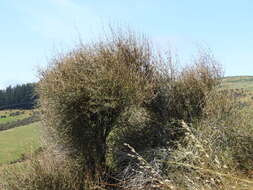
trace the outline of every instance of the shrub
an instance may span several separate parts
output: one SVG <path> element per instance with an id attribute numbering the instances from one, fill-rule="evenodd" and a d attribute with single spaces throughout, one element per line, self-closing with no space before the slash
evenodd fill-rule
<path id="1" fill-rule="evenodd" d="M 184 136 L 183 132 L 177 121 L 171 121 L 165 124 L 158 122 L 151 117 L 145 113 L 145 108 L 132 108 L 126 112 L 131 116 L 127 116 L 128 120 L 126 119 L 120 122 L 120 126 L 112 131 L 108 138 L 107 143 L 109 148 L 108 155 L 108 159 L 110 162 L 110 166 L 118 171 L 122 170 L 130 164 L 135 164 L 132 159 L 127 156 L 129 152 L 128 148 L 123 145 L 126 143 L 133 147 L 141 155 L 145 157 L 145 159 L 151 160 L 155 157 L 149 154 L 151 149 L 153 149 L 170 146 L 171 147 L 175 146 L 177 141 Z"/>
<path id="2" fill-rule="evenodd" d="M 156 78 L 155 95 L 152 99 L 141 106 L 133 106 L 123 112 L 118 123 L 118 127 L 114 129 L 108 139 L 108 144 L 110 152 L 109 158 L 112 165 L 119 170 L 134 162 L 127 155 L 129 152 L 123 144 L 126 143 L 133 147 L 139 154 L 149 161 L 155 158 L 150 155 L 149 156 L 150 150 L 158 148 L 169 147 L 173 149 L 177 149 L 177 142 L 185 136 L 185 129 L 182 128 L 180 120 L 183 120 L 190 123 L 200 119 L 205 111 L 209 94 L 219 86 L 220 78 L 222 75 L 221 69 L 212 56 L 208 53 L 203 54 L 190 66 L 183 67 L 181 70 L 177 70 L 175 65 L 171 63 L 166 67 L 162 67 L 162 64 L 165 64 L 165 60 L 173 60 L 170 58 L 164 59 L 160 65 L 156 65 L 159 70 Z"/>
<path id="3" fill-rule="evenodd" d="M 241 106 L 241 102 L 233 91 L 225 93 L 223 89 L 222 91 L 218 90 L 220 91 L 215 91 L 209 96 L 207 101 L 207 105 L 204 111 L 204 117 L 201 122 L 199 130 L 202 130 L 201 134 L 205 135 L 205 137 L 209 137 L 209 141 L 213 143 L 213 148 L 221 150 L 219 154 L 227 159 L 228 155 L 223 155 L 222 153 L 230 152 L 229 159 L 233 160 L 234 164 L 233 165 L 236 169 L 250 171 L 253 169 L 253 133 L 252 119 L 251 114 L 248 110 Z M 252 109 L 249 106 L 248 109 Z"/>
<path id="4" fill-rule="evenodd" d="M 97 43 L 81 45 L 70 53 L 56 57 L 48 68 L 41 71 L 38 87 L 39 101 L 43 123 L 51 137 L 70 150 L 72 155 L 83 158 L 83 166 L 93 174 L 106 169 L 106 154 L 119 152 L 124 141 L 128 143 L 139 151 L 166 145 L 169 140 L 171 144 L 184 135 L 175 121 L 181 119 L 190 122 L 201 116 L 207 94 L 217 85 L 220 74 L 219 68 L 210 53 L 202 54 L 191 67 L 185 67 L 179 72 L 175 72 L 175 67 L 172 62 L 166 69 L 161 67 L 169 58 L 164 58 L 153 50 L 149 41 L 132 33 L 125 34 L 119 33 L 113 33 L 112 37 Z M 134 120 L 135 114 L 140 116 L 142 120 L 138 122 L 138 118 Z"/>
<path id="5" fill-rule="evenodd" d="M 115 126 L 122 112 L 130 106 L 134 105 L 139 106 L 149 101 L 154 96 L 155 76 L 156 74 L 154 64 L 155 61 L 152 56 L 152 51 L 149 42 L 143 38 L 139 40 L 135 35 L 131 34 L 125 35 L 121 34 L 115 35 L 109 40 L 89 45 L 80 45 L 80 47 L 65 55 L 59 57 L 54 60 L 51 66 L 41 72 L 38 86 L 39 102 L 42 113 L 43 124 L 47 129 L 49 135 L 73 151 L 73 155 L 81 155 L 86 169 L 93 173 L 97 170 L 104 170 L 107 149 L 106 142 L 108 136 Z"/>
<path id="6" fill-rule="evenodd" d="M 172 120 L 183 120 L 187 122 L 191 122 L 195 119 L 201 116 L 204 108 L 207 95 L 215 88 L 219 85 L 222 75 L 222 71 L 219 65 L 215 60 L 212 55 L 208 52 L 202 52 L 199 57 L 195 60 L 193 64 L 185 66 L 181 70 L 177 70 L 174 63 L 169 63 L 169 67 L 162 68 L 160 77 L 159 84 L 156 89 L 157 93 L 156 97 L 152 99 L 151 103 L 148 106 L 152 112 L 156 114 L 156 120 L 166 122 Z"/>
<path id="7" fill-rule="evenodd" d="M 165 57 L 153 50 L 149 41 L 132 33 L 113 33 L 111 37 L 101 42 L 89 44 L 81 44 L 74 50 L 66 54 L 57 56 L 48 67 L 40 72 L 40 79 L 37 89 L 42 120 L 46 133 L 46 140 L 57 144 L 53 149 L 59 152 L 51 152 L 30 162 L 29 171 L 23 174 L 7 173 L 4 187 L 15 190 L 24 189 L 62 189 L 79 190 L 93 188 L 97 179 L 116 182 L 104 174 L 110 175 L 112 171 L 121 180 L 123 188 L 132 189 L 171 189 L 175 188 L 194 189 L 231 189 L 231 186 L 247 185 L 249 181 L 241 179 L 235 175 L 239 171 L 252 171 L 253 142 L 251 120 L 244 111 L 245 106 L 237 101 L 238 93 L 223 91 L 219 86 L 222 75 L 221 69 L 210 53 L 201 53 L 192 65 L 178 69 L 171 57 Z M 119 187 L 114 184 L 115 189 Z"/>
<path id="8" fill-rule="evenodd" d="M 153 149 L 149 149 L 149 156 L 153 155 L 151 159 L 141 155 L 130 147 L 128 159 L 136 164 L 130 164 L 120 172 L 120 177 L 125 180 L 124 186 L 129 189 L 146 189 L 156 187 L 162 189 L 217 189 L 250 189 L 253 183 L 252 179 L 247 179 L 247 175 L 241 175 L 252 171 L 253 161 L 253 152 L 252 119 L 249 114 L 250 114 L 240 107 L 240 102 L 236 97 L 233 92 L 225 91 L 218 88 L 213 90 L 206 98 L 206 103 L 201 117 L 190 124 L 182 122 L 181 125 L 185 135 L 175 142 L 178 144 L 174 150 L 170 147 L 160 147 Z"/>

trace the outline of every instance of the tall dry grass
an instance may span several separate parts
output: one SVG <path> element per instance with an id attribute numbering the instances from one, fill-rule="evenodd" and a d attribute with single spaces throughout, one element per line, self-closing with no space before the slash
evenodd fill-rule
<path id="1" fill-rule="evenodd" d="M 131 147 L 127 157 L 137 164 L 129 164 L 120 174 L 124 182 L 124 188 L 129 189 L 198 189 L 252 189 L 253 185 L 252 174 L 250 174 L 253 169 L 253 149 L 252 120 L 248 113 L 240 108 L 240 103 L 232 93 L 225 94 L 219 88 L 209 94 L 201 119 L 188 124 L 183 121 L 181 124 L 185 136 L 177 142 L 176 148 L 166 147 L 150 149 L 149 155 L 155 155 L 152 159 L 148 160 Z"/>

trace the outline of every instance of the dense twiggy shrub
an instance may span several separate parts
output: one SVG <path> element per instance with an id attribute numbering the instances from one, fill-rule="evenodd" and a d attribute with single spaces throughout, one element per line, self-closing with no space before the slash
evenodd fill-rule
<path id="1" fill-rule="evenodd" d="M 173 180 L 175 184 L 180 185 L 186 189 L 199 189 L 203 188 L 208 189 L 232 189 L 230 188 L 240 189 L 242 186 L 250 188 L 253 183 L 253 181 L 245 179 L 241 174 L 247 171 L 252 171 L 253 162 L 252 151 L 253 142 L 252 123 L 252 119 L 247 111 L 241 108 L 239 100 L 231 93 L 218 89 L 211 92 L 206 100 L 206 105 L 201 119 L 193 123 L 191 127 L 189 125 L 183 124 L 187 130 L 187 134 L 179 144 L 177 150 L 173 151 L 170 157 L 167 161 L 169 168 L 166 175 Z"/>
<path id="2" fill-rule="evenodd" d="M 134 149 L 148 160 L 152 160 L 156 155 L 149 154 L 151 149 L 155 149 L 160 147 L 172 147 L 176 146 L 177 141 L 184 136 L 184 132 L 181 128 L 177 121 L 171 121 L 167 123 L 161 123 L 151 119 L 150 117 L 146 118 L 144 113 L 143 115 L 143 108 L 140 110 L 136 110 L 136 107 L 135 110 L 131 109 L 133 115 L 131 116 L 129 120 L 124 120 L 121 126 L 115 129 L 110 135 L 108 139 L 108 144 L 109 150 L 108 159 L 111 165 L 116 171 L 120 171 L 126 167 L 130 164 L 136 164 L 133 160 L 127 156 L 129 152 L 128 148 L 123 145 L 126 143 L 130 145 L 130 146 L 136 148 Z M 138 118 L 139 121 L 132 121 Z M 132 118 L 136 116 L 137 118 Z"/>
<path id="3" fill-rule="evenodd" d="M 42 121 L 51 138 L 58 141 L 62 146 L 71 150 L 72 155 L 82 158 L 84 167 L 94 173 L 105 169 L 107 153 L 120 152 L 124 140 L 138 151 L 163 146 L 176 140 L 184 135 L 175 121 L 182 119 L 189 122 L 201 116 L 206 96 L 217 84 L 220 74 L 219 68 L 213 58 L 208 54 L 201 54 L 192 66 L 185 67 L 178 72 L 171 61 L 168 67 L 160 67 L 171 58 L 164 58 L 153 51 L 151 43 L 144 38 L 139 38 L 134 34 L 117 34 L 113 33 L 112 37 L 97 43 L 81 45 L 70 53 L 55 58 L 47 69 L 41 71 L 38 87 L 39 103 L 42 114 Z M 142 120 L 135 119 L 139 114 Z M 131 108 L 136 108 L 136 112 Z"/>
<path id="4" fill-rule="evenodd" d="M 248 112 L 249 106 L 246 110 L 243 106 L 242 108 L 240 99 L 235 95 L 233 91 L 230 92 L 222 90 L 224 91 L 215 91 L 208 97 L 207 101 L 207 105 L 204 111 L 203 119 L 201 121 L 199 130 L 202 130 L 202 132 L 206 137 L 209 136 L 209 140 L 213 142 L 213 146 L 220 149 L 222 153 L 230 152 L 230 158 L 234 163 L 233 165 L 236 169 L 250 171 L 253 169 L 253 135 L 252 117 L 250 112 Z M 225 157 L 227 155 L 222 155 Z"/>
<path id="5" fill-rule="evenodd" d="M 239 94 L 225 91 L 219 86 L 222 75 L 221 69 L 211 54 L 202 52 L 192 65 L 178 68 L 171 57 L 165 57 L 152 49 L 151 43 L 144 38 L 138 37 L 134 34 L 113 33 L 111 37 L 101 42 L 89 44 L 81 44 L 71 52 L 56 57 L 48 67 L 40 72 L 40 79 L 37 89 L 42 120 L 42 124 L 46 132 L 47 141 L 53 141 L 52 148 L 45 148 L 53 151 L 27 162 L 28 168 L 23 174 L 10 171 L 4 174 L 5 181 L 0 180 L 1 188 L 15 190 L 30 190 L 34 189 L 67 190 L 102 189 L 102 187 L 130 189 L 224 189 L 239 188 L 242 184 L 246 188 L 252 181 L 238 177 L 238 171 L 249 172 L 253 170 L 253 151 L 252 120 L 245 110 L 241 103 L 237 101 Z"/>
<path id="6" fill-rule="evenodd" d="M 210 53 L 206 52 L 202 52 L 202 53 L 194 62 L 194 63 L 181 69 L 182 70 L 176 70 L 176 66 L 171 63 L 169 63 L 170 66 L 166 68 L 161 70 L 159 85 L 157 85 L 157 94 L 155 98 L 150 103 L 149 107 L 152 112 L 156 114 L 156 118 L 160 121 L 166 122 L 172 120 L 184 120 L 190 122 L 195 119 L 201 116 L 204 108 L 207 95 L 212 91 L 212 89 L 218 86 L 220 82 L 220 78 L 222 77 L 222 71 L 219 65 L 211 55 Z"/>
<path id="7" fill-rule="evenodd" d="M 212 91 L 219 86 L 220 80 L 222 73 L 219 66 L 209 54 L 202 54 L 191 66 L 187 66 L 180 70 L 176 70 L 176 66 L 169 62 L 169 67 L 164 67 L 160 70 L 156 82 L 155 91 L 156 93 L 150 102 L 146 103 L 143 108 L 136 108 L 127 110 L 126 114 L 126 118 L 113 134 L 111 139 L 113 145 L 111 145 L 113 153 L 114 161 L 118 169 L 132 162 L 126 155 L 127 151 L 123 144 L 123 143 L 127 143 L 131 146 L 146 159 L 150 160 L 153 157 L 145 153 L 152 149 L 165 147 L 176 148 L 178 140 L 179 140 L 185 136 L 185 130 L 181 127 L 180 120 L 191 122 L 201 119 L 207 103 L 207 98 Z"/>
<path id="8" fill-rule="evenodd" d="M 124 185 L 129 189 L 146 189 L 154 187 L 161 189 L 216 189 L 251 189 L 253 183 L 252 179 L 249 179 L 241 173 L 251 173 L 253 164 L 253 146 L 252 119 L 247 111 L 241 108 L 239 100 L 235 97 L 233 92 L 225 91 L 218 88 L 213 90 L 206 98 L 206 104 L 204 108 L 200 119 L 194 121 L 190 124 L 180 123 L 185 132 L 183 137 L 176 141 L 177 145 L 176 149 L 171 149 L 171 147 L 161 147 L 150 150 L 149 156 L 154 155 L 152 160 L 148 160 L 138 152 L 132 149 L 127 158 L 137 164 L 129 164 L 120 174 L 121 178 L 125 180 Z"/>
<path id="9" fill-rule="evenodd" d="M 219 86 L 220 80 L 222 73 L 219 66 L 210 54 L 206 53 L 200 56 L 191 66 L 187 66 L 179 70 L 176 69 L 176 65 L 170 62 L 168 67 L 160 67 L 163 65 L 156 65 L 159 69 L 158 73 L 156 76 L 155 95 L 150 101 L 145 103 L 142 107 L 135 106 L 125 110 L 120 118 L 119 127 L 116 128 L 110 136 L 108 143 L 112 152 L 112 160 L 118 169 L 124 167 L 131 162 L 126 155 L 127 151 L 123 144 L 123 143 L 127 143 L 131 146 L 146 159 L 152 157 L 145 153 L 151 149 L 166 147 L 176 148 L 176 142 L 185 136 L 185 131 L 181 126 L 180 120 L 184 120 L 188 122 L 193 122 L 201 118 L 204 112 L 207 102 L 207 98 L 212 91 Z M 161 62 L 161 57 L 159 64 L 162 64 L 167 60 L 173 60 L 171 59 L 165 59 Z"/>
<path id="10" fill-rule="evenodd" d="M 89 45 L 83 45 L 66 55 L 56 58 L 51 65 L 51 66 L 41 72 L 39 85 L 38 83 L 39 102 L 42 113 L 42 120 L 51 137 L 57 139 L 67 147 L 73 150 L 73 154 L 82 156 L 85 168 L 93 172 L 104 169 L 107 149 L 106 144 L 107 137 L 115 126 L 121 113 L 131 105 L 139 106 L 149 101 L 154 96 L 155 76 L 154 60 L 152 56 L 152 51 L 149 42 L 144 39 L 138 39 L 134 34 L 124 35 L 115 35 L 109 40 Z"/>

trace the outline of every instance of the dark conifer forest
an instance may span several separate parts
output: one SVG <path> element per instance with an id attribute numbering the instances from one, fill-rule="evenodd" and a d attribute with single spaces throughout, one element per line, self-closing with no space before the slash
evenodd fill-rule
<path id="1" fill-rule="evenodd" d="M 28 83 L 26 84 L 18 85 L 11 87 L 13 86 L 8 86 L 6 89 L 0 90 L 0 110 L 7 109 L 30 109 L 34 107 L 36 99 L 37 98 L 34 91 L 35 91 L 35 83 Z"/>

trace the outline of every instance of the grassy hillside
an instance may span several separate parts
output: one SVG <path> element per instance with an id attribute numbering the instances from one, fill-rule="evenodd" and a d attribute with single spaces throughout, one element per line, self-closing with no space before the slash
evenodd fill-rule
<path id="1" fill-rule="evenodd" d="M 231 77 L 225 77 L 222 82 L 222 88 L 227 89 L 233 90 L 233 91 L 237 98 L 241 101 L 244 106 L 248 111 L 253 113 L 253 76 L 233 76 Z"/>
<path id="2" fill-rule="evenodd" d="M 32 124 L 0 132 L 0 165 L 14 161 L 18 159 L 22 156 L 22 154 L 33 152 L 35 150 L 40 146 L 39 141 L 39 123 L 34 123 Z"/>
<path id="3" fill-rule="evenodd" d="M 1 110 L 0 113 L 0 124 L 2 124 L 16 121 L 21 120 L 27 118 L 31 116 L 33 111 L 31 110 Z"/>
<path id="4" fill-rule="evenodd" d="M 1 110 L 0 113 L 0 131 L 7 130 L 12 128 L 24 126 L 39 121 L 39 118 L 36 110 L 35 109 L 33 110 Z"/>
<path id="5" fill-rule="evenodd" d="M 226 77 L 223 79 L 222 86 L 227 89 L 243 89 L 251 91 L 253 91 L 253 76 L 233 76 L 231 77 Z"/>

